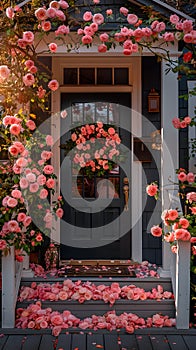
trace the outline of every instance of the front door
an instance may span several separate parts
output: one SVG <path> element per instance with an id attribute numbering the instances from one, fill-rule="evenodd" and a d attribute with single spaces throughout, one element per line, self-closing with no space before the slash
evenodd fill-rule
<path id="1" fill-rule="evenodd" d="M 88 176 L 84 166 L 78 171 L 74 168 L 73 157 L 65 153 L 64 148 L 60 148 L 61 156 L 61 192 L 64 202 L 64 214 L 61 224 L 61 247 L 60 251 L 61 259 L 129 259 L 131 256 L 131 214 L 128 189 L 131 188 L 131 158 L 130 154 L 131 142 L 130 126 L 131 124 L 131 111 L 130 107 L 131 97 L 130 93 L 61 93 L 61 110 L 66 110 L 67 114 L 67 118 L 61 118 L 61 145 L 66 146 L 70 139 L 71 134 L 79 127 L 87 125 L 96 125 L 97 122 L 102 122 L 104 126 L 108 124 L 116 130 L 120 137 L 123 150 L 123 155 L 121 154 L 111 170 L 106 172 L 101 176 L 95 171 L 93 175 Z"/>

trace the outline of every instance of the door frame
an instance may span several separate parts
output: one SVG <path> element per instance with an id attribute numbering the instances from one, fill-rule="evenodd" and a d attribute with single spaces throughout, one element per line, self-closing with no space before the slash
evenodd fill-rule
<path id="1" fill-rule="evenodd" d="M 133 145 L 133 137 L 142 137 L 142 117 L 141 113 L 142 109 L 141 94 L 142 96 L 141 73 L 141 56 L 127 57 L 121 55 L 109 56 L 109 57 L 93 55 L 70 55 L 72 54 L 64 56 L 56 56 L 52 58 L 52 71 L 59 84 L 59 89 L 52 93 L 51 102 L 51 133 L 55 141 L 56 141 L 53 148 L 53 156 L 51 161 L 58 180 L 56 186 L 56 192 L 53 198 L 55 200 L 60 192 L 60 154 L 59 150 L 60 142 L 60 115 L 61 93 L 77 93 L 81 92 L 85 93 L 112 92 L 129 92 L 131 101 L 132 111 L 131 115 L 132 143 Z M 115 86 L 100 85 L 94 86 L 81 86 L 63 85 L 63 68 L 72 68 L 73 67 L 101 67 L 105 68 L 110 67 L 125 67 L 129 68 L 129 85 Z M 132 179 L 130 189 L 131 215 L 133 226 L 132 228 L 131 241 L 132 252 L 131 259 L 142 262 L 142 164 L 138 161 L 133 160 L 133 152 L 131 156 Z M 54 219 L 53 225 L 53 229 L 51 234 L 51 238 L 60 243 L 60 220 L 56 221 Z M 134 224 L 134 218 L 138 218 L 138 219 Z"/>

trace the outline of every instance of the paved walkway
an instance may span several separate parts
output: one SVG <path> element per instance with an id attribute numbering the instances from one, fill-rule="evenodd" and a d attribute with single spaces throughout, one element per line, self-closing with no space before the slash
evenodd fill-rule
<path id="1" fill-rule="evenodd" d="M 114 332 L 110 333 L 100 331 L 91 333 L 84 332 L 83 334 L 72 331 L 69 334 L 61 333 L 58 338 L 53 337 L 50 330 L 36 331 L 15 329 L 11 330 L 0 329 L 0 350 L 79 350 L 95 350 L 99 349 L 108 350 L 196 350 L 196 330 L 180 331 L 173 329 L 165 329 L 151 329 L 139 330 L 132 334 L 126 334 L 122 332 L 118 333 Z"/>

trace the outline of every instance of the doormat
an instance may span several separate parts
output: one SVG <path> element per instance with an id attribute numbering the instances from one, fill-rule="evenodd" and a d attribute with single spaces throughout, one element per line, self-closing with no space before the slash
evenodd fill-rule
<path id="1" fill-rule="evenodd" d="M 60 267 L 58 271 L 58 275 L 59 277 L 68 276 L 74 276 L 87 277 L 85 276 L 94 277 L 119 277 L 117 276 L 124 277 L 136 277 L 136 275 L 134 271 L 129 269 L 130 265 L 130 263 L 123 262 L 109 261 L 78 261 L 64 262 L 62 261 Z"/>

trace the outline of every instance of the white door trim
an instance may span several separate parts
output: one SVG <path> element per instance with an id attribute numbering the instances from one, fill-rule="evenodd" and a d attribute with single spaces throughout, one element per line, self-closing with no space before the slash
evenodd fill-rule
<path id="1" fill-rule="evenodd" d="M 59 135 L 60 129 L 60 96 L 62 92 L 130 92 L 132 111 L 132 131 L 133 137 L 139 137 L 142 135 L 141 96 L 142 92 L 141 81 L 141 57 L 127 57 L 121 56 L 107 57 L 93 56 L 83 57 L 80 55 L 76 57 L 67 56 L 69 57 L 53 57 L 52 62 L 52 71 L 55 78 L 60 82 L 60 88 L 56 91 L 52 93 L 51 106 L 51 130 L 53 138 L 56 141 L 53 150 L 53 154 L 52 163 L 58 178 L 57 189 L 58 194 L 60 191 L 60 151 L 59 153 L 60 139 Z M 117 86 L 94 86 L 85 87 L 77 86 L 63 86 L 63 68 L 78 67 L 78 66 L 87 67 L 113 67 L 130 67 L 129 86 L 125 87 Z M 130 191 L 132 218 L 138 218 L 135 225 L 132 228 L 132 259 L 138 261 L 142 261 L 142 163 L 133 161 L 133 153 L 132 155 L 132 178 Z M 60 221 L 52 223 L 54 224 L 54 229 L 52 233 L 52 237 L 55 241 L 60 242 Z"/>

